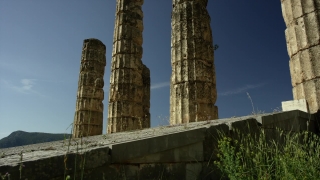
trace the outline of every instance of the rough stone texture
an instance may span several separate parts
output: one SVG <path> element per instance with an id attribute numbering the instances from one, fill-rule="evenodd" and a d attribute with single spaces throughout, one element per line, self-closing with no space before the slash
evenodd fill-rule
<path id="1" fill-rule="evenodd" d="M 74 120 L 74 126 L 73 137 L 76 138 L 85 136 L 100 135 L 102 134 L 103 126 L 103 110 L 104 90 L 103 92 L 104 81 L 103 79 L 105 70 L 106 62 L 106 56 L 105 58 L 106 49 L 105 45 L 97 39 L 85 39 L 83 45 L 79 78 L 77 95 L 76 110 Z"/>
<path id="2" fill-rule="evenodd" d="M 111 68 L 109 100 L 108 117 L 108 125 L 107 129 L 108 133 L 111 133 L 150 127 L 150 115 L 149 111 L 150 107 L 150 71 L 141 61 L 143 51 L 142 46 L 143 40 L 142 36 L 143 28 L 143 13 L 141 7 L 143 3 L 143 0 L 118 0 L 116 10 L 116 18 L 113 45 L 113 50 Z"/>
<path id="3" fill-rule="evenodd" d="M 293 96 L 295 100 L 306 99 L 308 103 L 311 113 L 317 112 L 320 108 L 320 0 L 281 0 L 282 10 L 283 15 L 287 28 L 285 31 L 288 53 L 290 57 L 290 71 L 293 89 Z"/>
<path id="4" fill-rule="evenodd" d="M 172 71 L 170 93 L 170 124 L 176 124 L 200 121 L 218 118 L 218 110 L 215 104 L 217 98 L 214 59 L 214 53 L 212 35 L 210 24 L 210 17 L 206 8 L 208 0 L 173 0 L 173 6 L 171 26 L 172 26 L 171 47 L 171 59 Z"/>
<path id="5" fill-rule="evenodd" d="M 286 111 L 299 110 L 309 113 L 309 108 L 306 100 L 304 99 L 300 99 L 298 100 L 286 101 L 282 102 L 282 111 Z"/>
<path id="6" fill-rule="evenodd" d="M 0 149 L 0 173 L 4 174 L 7 172 L 11 174 L 11 179 L 19 179 L 21 174 L 22 179 L 63 179 L 64 174 L 71 176 L 71 179 L 81 179 L 82 168 L 84 164 L 83 179 L 93 180 L 110 179 L 220 179 L 221 175 L 211 163 L 217 158 L 217 142 L 221 133 L 229 136 L 232 138 L 241 138 L 233 132 L 237 130 L 254 136 L 262 127 L 265 131 L 267 138 L 279 143 L 279 131 L 275 130 L 278 128 L 288 132 L 299 132 L 307 130 L 312 132 L 316 132 L 317 125 L 316 116 L 300 111 L 289 111 L 280 113 L 248 116 L 244 117 L 198 122 L 171 126 L 152 128 L 127 132 L 122 132 L 105 135 L 93 136 L 68 140 L 37 144 L 4 149 Z M 22 171 L 19 170 L 22 165 Z"/>

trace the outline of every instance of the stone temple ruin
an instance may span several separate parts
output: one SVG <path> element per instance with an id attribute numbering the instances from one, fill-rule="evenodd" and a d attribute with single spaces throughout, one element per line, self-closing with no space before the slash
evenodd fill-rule
<path id="1" fill-rule="evenodd" d="M 77 138 L 80 137 L 87 136 L 98 135 L 102 134 L 103 126 L 103 110 L 104 90 L 103 92 L 104 82 L 103 78 L 106 64 L 106 56 L 105 58 L 106 49 L 105 45 L 100 41 L 96 39 L 85 39 L 83 45 L 79 78 L 77 95 L 76 110 L 74 120 L 73 137 Z"/>
<path id="2" fill-rule="evenodd" d="M 171 45 L 171 59 L 172 71 L 170 93 L 170 124 L 176 124 L 194 122 L 211 119 L 218 119 L 218 112 L 217 107 L 215 104 L 217 98 L 215 70 L 214 63 L 214 54 L 212 38 L 212 33 L 210 25 L 210 17 L 206 7 L 209 0 L 188 0 L 190 1 L 173 0 L 172 22 L 171 23 L 172 28 Z"/>
<path id="3" fill-rule="evenodd" d="M 293 96 L 295 100 L 306 99 L 309 106 L 309 112 L 314 113 L 320 109 L 320 0 L 281 0 L 282 12 L 287 29 L 285 31 L 288 52 L 290 59 L 289 63 L 290 65 L 290 71 L 293 89 Z"/>
<path id="4" fill-rule="evenodd" d="M 172 70 L 170 90 L 170 125 L 208 120 L 218 119 L 218 109 L 215 103 L 217 99 L 213 41 L 210 24 L 211 20 L 207 8 L 208 0 L 173 0 L 171 24 L 172 28 L 171 43 L 171 60 Z M 143 0 L 117 0 L 116 9 L 116 17 L 113 42 L 108 112 L 108 121 L 107 132 L 111 133 L 146 128 L 150 128 L 150 70 L 141 62 L 143 51 L 142 45 L 143 41 L 143 14 L 142 10 Z M 306 99 L 308 112 L 315 113 L 320 109 L 320 31 L 319 14 L 320 0 L 281 0 L 283 16 L 287 27 L 285 31 L 288 51 L 290 58 L 290 70 L 292 81 L 294 100 Z M 74 137 L 88 136 L 102 134 L 103 118 L 103 77 L 105 64 L 105 47 L 98 39 L 85 40 L 81 64 L 76 112 L 74 123 Z"/>
<path id="5" fill-rule="evenodd" d="M 267 139 L 279 144 L 283 143 L 280 131 L 293 133 L 307 131 L 320 135 L 320 29 L 320 0 L 281 0 L 283 15 L 287 26 L 286 33 L 287 46 L 290 59 L 290 69 L 293 88 L 294 100 L 305 99 L 309 105 L 309 112 L 303 112 L 298 110 L 209 121 L 202 121 L 209 118 L 213 119 L 218 117 L 217 108 L 214 104 L 216 99 L 215 77 L 213 60 L 212 37 L 209 23 L 210 19 L 208 13 L 205 9 L 208 0 L 173 0 L 172 27 L 172 69 L 170 106 L 171 122 L 173 126 L 150 128 L 150 116 L 149 112 L 150 102 L 150 71 L 141 61 L 142 53 L 142 14 L 141 7 L 144 0 L 118 0 L 116 19 L 109 100 L 108 135 L 92 136 L 102 134 L 103 110 L 103 79 L 105 64 L 105 47 L 98 39 L 85 39 L 83 47 L 79 79 L 74 127 L 73 140 L 52 142 L 11 148 L 0 149 L 0 173 L 6 172 L 11 175 L 11 179 L 66 179 L 67 174 L 71 179 L 130 179 L 219 179 L 223 177 L 211 163 L 218 159 L 217 150 L 219 134 L 223 133 L 231 139 L 238 139 L 237 130 L 255 137 L 263 130 Z M 146 128 L 138 131 L 120 132 L 141 128 Z M 76 137 L 91 136 L 84 139 Z M 188 123 L 195 121 L 201 122 Z"/>
<path id="6" fill-rule="evenodd" d="M 108 120 L 108 125 L 107 129 L 108 133 L 118 132 L 137 129 L 148 128 L 150 127 L 150 115 L 149 111 L 150 107 L 150 70 L 143 64 L 141 60 L 143 52 L 142 46 L 143 40 L 142 34 L 143 30 L 143 13 L 141 7 L 144 1 L 126 0 L 118 0 L 116 7 L 116 17 L 113 43 L 113 47 L 111 67 L 110 88 L 109 97 Z"/>

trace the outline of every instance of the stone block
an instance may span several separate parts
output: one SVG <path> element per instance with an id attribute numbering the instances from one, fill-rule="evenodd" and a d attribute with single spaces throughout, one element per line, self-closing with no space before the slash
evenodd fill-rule
<path id="1" fill-rule="evenodd" d="M 253 118 L 251 118 L 241 121 L 235 121 L 230 123 L 231 129 L 233 131 L 233 135 L 234 134 L 238 133 L 234 131 L 237 131 L 245 134 L 249 133 L 253 135 L 257 134 L 260 130 L 260 126 L 261 126 L 257 120 Z"/>
<path id="2" fill-rule="evenodd" d="M 132 83 L 117 83 L 117 82 L 110 85 L 109 98 L 109 102 L 124 101 L 128 102 L 128 103 L 132 102 L 133 103 L 142 103 L 143 100 L 145 87 L 142 85 L 139 86 Z"/>
<path id="3" fill-rule="evenodd" d="M 143 66 L 142 76 L 143 86 L 143 95 L 142 99 L 143 109 L 145 116 L 149 117 L 150 118 L 150 86 L 150 72 L 149 68 L 147 68 L 144 64 Z"/>
<path id="4" fill-rule="evenodd" d="M 218 119 L 218 110 L 217 106 L 214 105 L 214 103 L 193 103 L 189 101 L 191 100 L 185 99 L 179 99 L 175 100 L 171 100 L 171 105 L 176 107 L 171 109 L 170 118 L 170 124 L 177 124 L 202 121 Z M 197 111 L 195 111 L 196 106 L 198 108 Z M 184 104 L 181 107 L 180 104 Z M 199 111 L 202 110 L 204 111 Z"/>
<path id="5" fill-rule="evenodd" d="M 320 60 L 319 62 L 320 56 L 320 45 L 317 45 L 304 50 L 298 52 L 296 55 L 292 56 L 291 60 L 289 61 L 290 66 L 290 70 L 292 85 L 294 87 L 301 83 L 320 77 Z"/>
<path id="6" fill-rule="evenodd" d="M 143 82 L 142 79 L 141 70 L 140 72 L 135 70 L 136 69 L 128 69 L 122 68 L 120 69 L 113 69 L 111 73 L 110 82 L 112 84 L 118 83 L 119 84 L 133 84 L 137 86 L 142 86 Z"/>
<path id="7" fill-rule="evenodd" d="M 95 75 L 96 73 L 98 77 L 103 76 L 105 71 L 105 67 L 104 67 L 106 63 L 100 62 L 101 61 L 104 61 L 99 59 L 100 61 L 97 60 L 96 61 L 92 60 L 82 60 L 81 62 L 80 69 L 80 73 L 93 73 Z M 97 58 L 102 58 L 101 56 Z M 99 55 L 103 56 L 100 54 L 99 54 Z M 105 60 L 105 57 L 102 57 L 104 58 Z M 86 53 L 85 51 L 84 53 Z"/>
<path id="8" fill-rule="evenodd" d="M 142 104 L 138 104 L 134 102 L 129 102 L 123 101 L 125 102 L 117 101 L 115 102 L 110 102 L 109 105 L 108 117 L 136 117 L 136 118 L 140 117 L 144 117 L 143 110 L 143 106 Z"/>
<path id="9" fill-rule="evenodd" d="M 73 132 L 74 137 L 81 137 L 90 136 L 101 135 L 103 131 L 103 129 L 102 125 L 90 124 L 74 124 L 74 134 Z"/>
<path id="10" fill-rule="evenodd" d="M 143 41 L 142 36 L 142 31 L 140 30 L 143 30 L 142 20 L 135 20 L 131 22 L 130 23 L 130 24 L 125 23 L 118 25 L 115 26 L 115 30 L 113 42 L 114 42 L 125 39 L 126 40 L 132 40 L 135 44 L 140 45 L 142 45 Z M 120 16 L 124 16 L 124 14 L 120 14 Z"/>
<path id="11" fill-rule="evenodd" d="M 211 63 L 206 61 L 198 60 L 184 60 L 182 61 L 177 61 L 173 63 L 172 74 L 171 80 L 173 84 L 176 84 L 190 81 L 205 82 L 209 82 L 206 84 L 211 84 L 211 83 L 215 84 L 216 82 L 214 67 L 213 63 L 211 61 Z"/>
<path id="12" fill-rule="evenodd" d="M 77 111 L 75 115 L 75 119 L 74 123 L 76 124 L 80 123 L 87 124 L 101 125 L 102 127 L 103 116 L 103 112 L 91 111 Z"/>
<path id="13" fill-rule="evenodd" d="M 186 164 L 186 180 L 193 180 L 198 179 L 200 174 L 202 170 L 202 163 L 198 162 L 200 163 L 190 163 Z"/>
<path id="14" fill-rule="evenodd" d="M 192 37 L 181 35 L 179 34 L 184 32 L 176 32 L 177 35 L 173 36 L 175 37 L 179 36 L 184 38 L 184 39 L 177 41 L 172 41 L 176 39 L 172 39 L 171 52 L 171 57 L 172 55 L 171 63 L 175 63 L 176 61 L 189 60 L 199 60 L 206 61 L 212 64 L 213 63 L 214 55 L 213 45 L 212 42 L 206 41 L 203 39 L 196 39 L 191 36 Z"/>
<path id="15" fill-rule="evenodd" d="M 301 17 L 297 19 L 296 20 L 294 24 L 287 26 L 287 28 L 285 31 L 288 53 L 290 57 L 291 57 L 300 51 L 315 45 L 319 45 L 320 41 L 320 10 L 318 13 L 317 11 L 305 15 L 305 16 Z"/>
<path id="16" fill-rule="evenodd" d="M 212 162 L 217 159 L 218 146 L 218 142 L 220 138 L 226 135 L 227 137 L 229 134 L 229 127 L 225 124 L 219 124 L 221 125 L 212 126 L 206 129 L 205 135 L 205 139 L 203 142 L 204 157 L 204 161 L 211 162 Z"/>
<path id="17" fill-rule="evenodd" d="M 85 98 L 79 98 L 77 99 L 76 110 L 79 111 L 92 111 L 103 112 L 103 104 L 101 99 Z"/>
<path id="18" fill-rule="evenodd" d="M 162 136 L 145 139 L 132 142 L 128 142 L 119 144 L 112 145 L 112 163 L 121 163 L 130 162 L 130 160 L 161 152 L 168 150 L 201 142 L 204 140 L 204 133 L 205 129 L 201 129 L 197 129 L 186 132 L 181 132 L 173 134 L 164 135 Z M 130 149 L 130 151 L 127 150 Z"/>
<path id="19" fill-rule="evenodd" d="M 132 69 L 136 71 L 141 72 L 142 71 L 142 67 L 141 56 L 139 59 L 139 56 L 135 54 L 118 54 L 112 58 L 112 65 L 111 69 L 119 69 L 123 68 L 128 69 Z"/>
<path id="20" fill-rule="evenodd" d="M 120 132 L 133 130 L 146 128 L 150 127 L 150 120 L 149 116 L 145 117 L 124 117 L 118 116 L 120 117 L 109 117 L 108 120 L 108 128 L 107 126 L 108 133 L 111 133 Z"/>
<path id="21" fill-rule="evenodd" d="M 101 78 L 101 75 L 98 74 L 92 71 L 93 72 L 80 72 L 78 86 L 89 86 L 93 88 L 94 88 L 96 79 L 99 78 Z M 101 88 L 103 87 L 99 87 L 97 88 Z"/>
<path id="22" fill-rule="evenodd" d="M 50 146 L 45 150 L 41 150 L 37 149 L 33 151 L 23 152 L 22 161 L 20 159 L 20 155 L 18 154 L 3 158 L 0 159 L 0 172 L 7 172 L 11 175 L 11 179 L 48 179 L 63 178 L 64 174 L 69 175 L 73 178 L 74 172 L 76 172 L 77 177 L 80 178 L 81 166 L 85 157 L 85 163 L 84 170 L 86 171 L 94 169 L 104 165 L 109 165 L 110 163 L 109 147 L 89 148 L 86 149 L 86 156 L 81 150 L 80 152 L 76 151 L 67 153 L 67 151 L 59 143 L 59 146 Z M 20 163 L 23 162 L 23 166 L 20 172 Z M 69 148 L 75 150 L 73 147 Z M 16 158 L 16 161 L 12 160 Z M 19 177 L 21 172 L 21 178 Z"/>
<path id="23" fill-rule="evenodd" d="M 212 35 L 210 26 L 207 25 L 210 24 L 210 18 L 206 17 L 193 17 L 193 19 L 192 20 L 190 16 L 183 16 L 182 17 L 180 13 L 172 13 L 172 17 L 176 16 L 180 19 L 178 20 L 174 20 L 173 18 L 172 29 L 173 33 L 172 34 L 172 42 L 178 42 L 183 40 L 187 40 L 188 36 L 192 41 L 201 41 L 205 43 L 211 43 Z M 171 44 L 172 47 L 175 44 Z M 186 22 L 184 23 L 179 23 L 181 22 Z M 174 33 L 175 35 L 174 37 L 173 35 Z M 198 20 L 201 19 L 201 21 Z M 173 23 L 176 22 L 178 23 Z"/>
<path id="24" fill-rule="evenodd" d="M 168 163 L 166 164 L 141 164 L 140 166 L 139 179 L 164 179 L 169 180 L 186 179 L 186 165 L 183 163 Z"/>
<path id="25" fill-rule="evenodd" d="M 143 51 L 142 46 L 135 43 L 131 40 L 127 40 L 124 39 L 114 42 L 113 47 L 112 55 L 113 57 L 118 54 L 128 54 L 129 51 L 132 54 L 136 54 L 136 56 L 141 58 L 143 53 Z"/>
<path id="26" fill-rule="evenodd" d="M 122 12 L 120 11 L 128 12 L 126 11 L 141 12 L 142 14 L 142 11 L 139 11 L 144 2 L 144 0 L 121 0 L 121 2 L 116 4 L 116 12 Z M 142 15 L 141 17 L 143 17 Z"/>
<path id="27" fill-rule="evenodd" d="M 103 101 L 104 97 L 104 93 L 103 89 L 96 89 L 90 86 L 82 86 L 78 87 L 77 97 L 90 98 L 98 99 L 102 99 Z"/>
<path id="28" fill-rule="evenodd" d="M 265 129 L 280 129 L 286 131 L 297 132 L 309 130 L 309 131 L 314 132 L 315 124 L 314 117 L 307 113 L 297 110 L 293 110 L 295 111 L 289 111 L 275 114 L 262 117 L 262 127 Z"/>
<path id="29" fill-rule="evenodd" d="M 141 163 L 139 164 L 152 163 L 168 163 L 189 162 L 202 162 L 203 160 L 203 144 L 202 142 L 198 142 L 196 143 L 187 145 L 159 152 L 152 154 L 146 155 L 142 157 L 137 158 L 126 161 L 127 163 L 134 164 Z"/>
<path id="30" fill-rule="evenodd" d="M 310 113 L 316 113 L 320 108 L 320 80 L 319 78 L 315 78 L 317 79 L 310 80 L 297 85 L 294 87 L 293 88 L 293 95 L 294 99 L 306 99 L 309 107 Z"/>
<path id="31" fill-rule="evenodd" d="M 309 13 L 320 10 L 320 2 L 317 0 L 281 0 L 282 13 L 285 21 L 286 25 L 289 26 L 294 23 L 295 20 Z"/>
<path id="32" fill-rule="evenodd" d="M 193 104 L 194 103 L 215 103 L 217 98 L 216 86 L 212 83 L 197 81 L 187 81 L 187 82 L 175 84 L 172 85 L 172 89 L 171 96 L 175 98 L 177 99 L 175 100 L 185 99 L 189 101 Z M 198 111 L 195 108 L 194 111 Z"/>
<path id="33" fill-rule="evenodd" d="M 299 110 L 307 113 L 309 112 L 308 107 L 307 101 L 305 99 L 302 99 L 298 100 L 286 101 L 282 102 L 282 111 L 286 111 Z"/>
<path id="34" fill-rule="evenodd" d="M 103 175 L 104 179 L 109 180 L 107 179 L 112 179 L 116 180 L 121 179 L 134 180 L 139 179 L 139 165 L 129 165 L 119 164 L 115 164 L 106 167 L 102 169 L 101 170 L 100 176 Z M 96 172 L 92 172 L 90 178 L 96 176 Z M 101 176 L 99 180 L 103 179 Z"/>

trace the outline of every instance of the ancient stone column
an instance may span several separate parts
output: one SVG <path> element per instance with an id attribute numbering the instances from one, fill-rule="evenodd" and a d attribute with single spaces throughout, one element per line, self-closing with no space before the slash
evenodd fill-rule
<path id="1" fill-rule="evenodd" d="M 103 110 L 104 90 L 103 92 L 104 81 L 103 79 L 105 70 L 106 62 L 106 56 L 105 58 L 106 49 L 105 45 L 97 39 L 85 39 L 83 45 L 79 78 L 77 96 L 75 117 L 74 118 L 74 122 L 73 137 L 76 138 L 87 136 L 100 135 L 102 134 L 103 126 Z"/>
<path id="2" fill-rule="evenodd" d="M 117 0 L 116 14 L 116 18 L 113 43 L 113 48 L 111 68 L 108 116 L 108 133 L 111 133 L 150 127 L 150 115 L 149 111 L 150 105 L 150 71 L 141 61 L 143 51 L 142 46 L 143 40 L 142 36 L 143 28 L 143 13 L 141 8 L 143 4 L 143 0 Z"/>
<path id="3" fill-rule="evenodd" d="M 311 113 L 317 112 L 320 108 L 320 0 L 281 0 L 282 12 L 287 29 L 285 31 L 288 53 L 291 61 L 289 61 L 291 78 L 293 89 L 293 94 L 294 100 L 306 99 Z"/>
<path id="4" fill-rule="evenodd" d="M 171 27 L 172 25 L 171 48 L 171 59 L 172 71 L 170 93 L 170 124 L 175 124 L 192 122 L 216 119 L 218 118 L 218 113 L 217 106 L 215 104 L 217 98 L 214 59 L 214 52 L 212 34 L 210 24 L 210 17 L 206 8 L 208 0 L 173 0 L 173 5 Z"/>

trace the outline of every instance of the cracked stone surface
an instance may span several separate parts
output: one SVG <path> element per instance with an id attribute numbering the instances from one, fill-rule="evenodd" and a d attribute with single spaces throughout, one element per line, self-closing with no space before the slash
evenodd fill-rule
<path id="1" fill-rule="evenodd" d="M 209 0 L 173 0 L 173 5 L 171 27 L 172 25 L 171 48 L 171 61 L 172 69 L 170 93 L 170 124 L 175 124 L 192 122 L 218 118 L 218 110 L 215 104 L 217 98 L 216 85 L 216 79 L 214 61 L 214 52 L 212 34 L 210 24 L 210 17 L 206 7 Z"/>
<path id="2" fill-rule="evenodd" d="M 105 70 L 106 62 L 106 56 L 105 58 L 106 49 L 105 45 L 101 41 L 97 39 L 85 39 L 83 45 L 82 53 L 78 86 L 76 106 L 76 110 L 74 120 L 74 124 L 73 137 L 77 138 L 87 136 L 98 135 L 102 134 L 103 126 L 103 107 L 104 93 L 103 89 L 104 85 L 104 81 L 103 79 Z"/>
<path id="3" fill-rule="evenodd" d="M 306 99 L 311 113 L 317 112 L 320 108 L 320 0 L 281 0 L 282 12 L 287 29 L 285 31 L 288 53 L 290 60 L 289 62 L 291 78 L 293 89 L 293 96 L 295 100 Z"/>
<path id="4" fill-rule="evenodd" d="M 116 18 L 113 43 L 113 49 L 111 67 L 111 69 L 108 115 L 108 125 L 107 129 L 108 133 L 111 133 L 125 131 L 150 127 L 150 70 L 143 64 L 141 60 L 143 52 L 142 46 L 143 40 L 142 34 L 143 30 L 143 14 L 142 10 L 143 0 L 118 0 L 116 6 Z"/>

